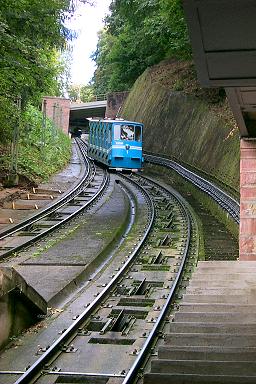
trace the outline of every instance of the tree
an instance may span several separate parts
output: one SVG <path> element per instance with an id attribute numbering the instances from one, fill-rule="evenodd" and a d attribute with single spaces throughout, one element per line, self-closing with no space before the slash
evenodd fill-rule
<path id="1" fill-rule="evenodd" d="M 170 56 L 174 56 L 178 58 L 187 58 L 191 55 L 187 30 L 183 15 L 181 0 L 113 0 L 110 6 L 111 13 L 105 20 L 105 29 L 101 32 L 96 50 L 93 56 L 97 66 L 93 80 L 96 91 L 99 92 L 125 90 L 129 89 L 140 74 L 147 68 Z"/>
<path id="2" fill-rule="evenodd" d="M 80 91 L 80 98 L 82 102 L 89 102 L 94 100 L 95 98 L 94 90 L 92 86 L 93 85 L 82 85 Z"/>
<path id="3" fill-rule="evenodd" d="M 68 90 L 68 94 L 71 101 L 74 102 L 89 102 L 94 100 L 95 98 L 94 90 L 92 86 L 90 85 L 84 85 L 78 84 L 80 85 L 73 85 L 69 86 Z"/>
<path id="4" fill-rule="evenodd" d="M 80 86 L 78 85 L 70 85 L 68 88 L 68 95 L 69 99 L 73 102 L 77 102 L 80 98 Z"/>
<path id="5" fill-rule="evenodd" d="M 78 4 L 78 0 L 24 0 L 20 1 L 12 0 L 1 0 L 0 9 L 0 96 L 1 108 L 5 105 L 5 109 L 11 118 L 15 111 L 15 102 L 19 96 L 22 100 L 22 110 L 24 110 L 28 102 L 39 105 L 43 94 L 61 95 L 66 84 L 68 76 L 65 70 L 68 59 L 67 49 L 69 40 L 75 37 L 72 31 L 65 27 L 64 22 L 73 15 L 75 8 Z M 7 128 L 3 121 L 8 120 L 8 115 L 4 117 L 0 113 L 0 131 Z M 83 0 L 84 3 L 90 3 L 90 1 Z M 12 130 L 11 123 L 8 130 Z"/>
<path id="6" fill-rule="evenodd" d="M 10 141 L 15 127 L 25 114 L 27 104 L 40 105 L 43 94 L 61 95 L 68 78 L 66 67 L 68 59 L 67 49 L 69 40 L 75 37 L 72 31 L 65 27 L 64 22 L 72 16 L 80 0 L 1 0 L 0 5 L 0 135 L 2 143 Z M 21 109 L 17 108 L 17 102 L 21 98 Z M 91 2 L 86 0 L 81 1 L 85 3 Z"/>

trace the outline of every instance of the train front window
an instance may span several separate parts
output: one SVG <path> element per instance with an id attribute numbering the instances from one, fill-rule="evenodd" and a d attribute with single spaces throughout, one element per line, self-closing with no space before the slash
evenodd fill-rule
<path id="1" fill-rule="evenodd" d="M 136 141 L 140 142 L 141 140 L 141 127 L 137 125 L 136 127 L 135 125 L 135 141 Z"/>
<path id="2" fill-rule="evenodd" d="M 134 140 L 134 126 L 130 125 L 121 125 L 121 140 L 126 140 L 130 141 Z"/>
<path id="3" fill-rule="evenodd" d="M 136 126 L 129 124 L 124 124 L 118 125 L 120 124 L 115 124 L 114 127 L 114 140 L 121 140 L 119 139 L 126 141 L 136 141 L 141 142 L 142 138 L 142 131 L 141 126 L 137 125 Z"/>
<path id="4" fill-rule="evenodd" d="M 120 140 L 120 125 L 114 125 L 114 140 Z"/>

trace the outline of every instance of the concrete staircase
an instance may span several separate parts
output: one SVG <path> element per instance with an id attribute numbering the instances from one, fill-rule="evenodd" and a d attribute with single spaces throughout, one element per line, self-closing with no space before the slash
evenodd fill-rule
<path id="1" fill-rule="evenodd" d="M 159 347 L 158 354 L 158 359 L 152 361 L 150 373 L 144 375 L 144 384 L 167 384 L 171 383 L 180 384 L 198 383 L 213 384 L 256 383 L 256 261 L 213 261 L 211 262 L 199 262 L 198 266 L 193 275 L 179 308 L 170 327 L 170 331 L 165 338 L 165 344 Z"/>

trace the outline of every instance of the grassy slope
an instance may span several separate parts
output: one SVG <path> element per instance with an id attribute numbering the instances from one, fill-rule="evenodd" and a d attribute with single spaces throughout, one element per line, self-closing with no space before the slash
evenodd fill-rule
<path id="1" fill-rule="evenodd" d="M 203 91 L 198 85 L 194 79 L 193 69 L 190 63 L 179 63 L 171 61 L 166 61 L 145 71 L 135 84 L 125 104 L 123 111 L 123 117 L 144 122 L 145 126 L 144 137 L 144 146 L 146 150 L 167 155 L 182 161 L 207 173 L 235 189 L 239 191 L 239 137 L 238 130 L 225 100 L 219 96 L 219 90 L 213 90 Z"/>
<path id="2" fill-rule="evenodd" d="M 50 176 L 63 168 L 69 163 L 71 155 L 71 140 L 66 134 L 56 127 L 50 119 L 47 119 L 45 127 L 42 127 L 42 114 L 35 107 L 29 106 L 24 119 L 23 125 L 20 130 L 18 149 L 17 170 L 20 177 L 20 184 L 26 184 L 31 182 L 34 184 L 48 180 Z M 4 145 L 0 145 L 0 183 L 4 181 L 9 171 L 11 162 L 11 143 Z"/>

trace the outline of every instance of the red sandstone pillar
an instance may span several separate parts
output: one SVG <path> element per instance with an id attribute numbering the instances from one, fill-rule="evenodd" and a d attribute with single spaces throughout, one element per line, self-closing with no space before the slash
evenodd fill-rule
<path id="1" fill-rule="evenodd" d="M 52 119 L 56 126 L 60 128 L 67 134 L 68 134 L 69 123 L 70 107 L 70 100 L 65 98 L 59 97 L 50 96 L 46 96 L 43 98 L 43 102 L 46 101 L 46 114 L 48 118 Z"/>
<path id="2" fill-rule="evenodd" d="M 256 141 L 248 141 L 241 139 L 240 144 L 240 226 L 239 249 L 239 260 L 256 260 Z"/>
<path id="3" fill-rule="evenodd" d="M 115 118 L 120 116 L 121 110 L 125 101 L 129 94 L 129 92 L 127 91 L 122 91 L 124 92 L 119 92 L 109 93 L 107 96 L 107 103 L 106 112 L 105 114 L 107 118 L 115 119 Z"/>

